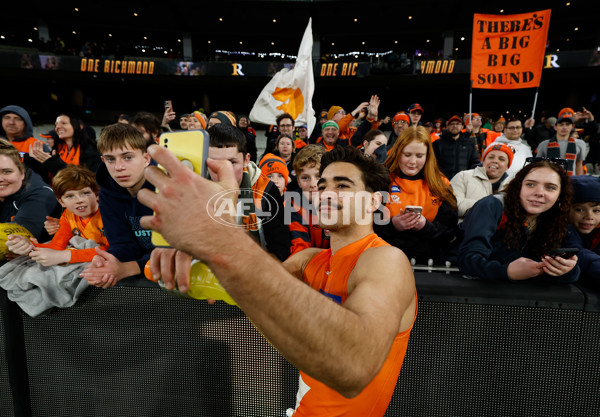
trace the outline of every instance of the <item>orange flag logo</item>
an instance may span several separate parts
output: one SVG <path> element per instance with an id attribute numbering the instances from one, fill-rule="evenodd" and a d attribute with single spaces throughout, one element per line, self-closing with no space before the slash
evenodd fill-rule
<path id="1" fill-rule="evenodd" d="M 289 114 L 295 119 L 303 112 L 304 106 L 304 98 L 300 89 L 301 88 L 283 88 L 277 87 L 272 94 L 273 98 L 283 103 L 277 107 L 277 109 Z"/>

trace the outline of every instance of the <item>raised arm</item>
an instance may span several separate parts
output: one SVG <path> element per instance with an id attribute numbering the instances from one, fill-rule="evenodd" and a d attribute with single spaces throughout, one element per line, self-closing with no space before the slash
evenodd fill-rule
<path id="1" fill-rule="evenodd" d="M 160 214 L 143 218 L 143 225 L 158 230 L 175 247 L 207 263 L 215 273 L 228 292 L 267 338 L 283 355 L 300 369 L 346 396 L 355 396 L 368 384 L 381 367 L 398 332 L 410 327 L 415 313 L 414 279 L 408 260 L 399 250 L 390 247 L 372 248 L 362 254 L 349 279 L 349 296 L 343 305 L 336 304 L 294 277 L 284 266 L 269 256 L 242 230 L 226 226 L 213 220 L 214 206 L 209 201 L 215 194 L 224 191 L 219 185 L 201 178 L 185 168 L 165 149 L 153 146 L 149 150 L 153 158 L 168 170 L 170 177 L 155 169 L 147 169 L 145 176 L 159 188 L 159 195 L 142 190 L 137 198 Z M 231 165 L 226 161 L 218 163 L 208 161 L 211 166 L 231 189 L 236 186 Z M 174 286 L 173 278 L 163 274 L 162 278 L 168 288 Z M 250 267 L 259 261 L 260 267 Z"/>

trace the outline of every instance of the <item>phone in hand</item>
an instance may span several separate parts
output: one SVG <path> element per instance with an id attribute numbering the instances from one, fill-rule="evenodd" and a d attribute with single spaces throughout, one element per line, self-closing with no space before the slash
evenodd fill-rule
<path id="1" fill-rule="evenodd" d="M 165 100 L 164 103 L 165 111 L 170 110 L 172 110 L 172 101 L 170 100 Z"/>
<path id="2" fill-rule="evenodd" d="M 416 214 L 421 215 L 422 211 L 422 207 L 420 206 L 407 205 L 406 207 L 405 205 L 404 212 L 406 213 L 411 212 Z"/>
<path id="3" fill-rule="evenodd" d="M 558 256 L 567 259 L 572 257 L 573 256 L 578 254 L 579 250 L 578 248 L 558 248 L 550 251 L 549 251 L 548 255 L 553 257 Z"/>
<path id="4" fill-rule="evenodd" d="M 204 130 L 192 130 L 188 131 L 164 132 L 159 138 L 159 145 L 168 149 L 180 160 L 182 164 L 193 171 L 197 174 L 204 177 L 208 177 L 208 170 L 206 165 L 206 161 L 208 156 L 209 134 Z M 160 247 L 168 247 L 170 246 L 160 233 L 153 231 L 151 240 L 154 245 Z M 159 168 L 165 169 L 159 165 Z"/>

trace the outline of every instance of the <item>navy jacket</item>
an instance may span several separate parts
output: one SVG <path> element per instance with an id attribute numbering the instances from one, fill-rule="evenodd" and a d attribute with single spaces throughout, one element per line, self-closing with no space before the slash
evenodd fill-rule
<path id="1" fill-rule="evenodd" d="M 581 271 L 581 278 L 587 282 L 594 282 L 600 285 L 600 244 L 593 245 L 594 238 L 600 234 L 600 229 L 596 229 L 588 235 L 582 235 L 571 225 L 569 225 L 569 232 L 565 241 L 565 247 L 573 247 L 581 249 L 578 254 L 578 265 Z"/>
<path id="2" fill-rule="evenodd" d="M 55 196 L 51 188 L 43 181 L 41 177 L 30 169 L 27 169 L 23 183 L 19 191 L 12 195 L 5 198 L 3 202 L 0 202 L 0 222 L 5 223 L 15 223 L 24 227 L 28 230 L 37 238 L 40 243 L 48 241 L 50 237 L 43 226 L 47 216 L 59 218 L 61 214 L 62 209 Z"/>
<path id="3" fill-rule="evenodd" d="M 153 211 L 138 201 L 136 197 L 131 196 L 126 189 L 118 185 L 110 175 L 103 162 L 96 173 L 96 180 L 100 188 L 99 197 L 99 207 L 103 221 L 105 234 L 109 243 L 108 252 L 115 256 L 119 261 L 124 262 L 136 261 L 143 273 L 146 264 L 154 247 L 151 241 L 152 230 L 143 229 L 140 224 L 140 217 L 147 215 L 152 215 Z M 154 187 L 147 181 L 142 187 L 154 191 Z"/>
<path id="4" fill-rule="evenodd" d="M 518 249 L 506 247 L 504 241 L 506 229 L 498 229 L 504 209 L 502 194 L 485 197 L 477 202 L 467 214 L 461 226 L 464 230 L 464 238 L 459 248 L 458 259 L 458 266 L 462 274 L 491 280 L 508 280 L 507 268 L 510 263 L 521 257 L 531 258 L 526 233 L 524 235 Z M 578 280 L 580 272 L 579 266 L 575 266 L 571 271 L 561 277 L 555 277 L 544 274 L 537 278 L 547 281 L 566 283 L 574 282 Z"/>
<path id="5" fill-rule="evenodd" d="M 446 129 L 442 134 L 439 139 L 433 142 L 433 148 L 439 166 L 442 172 L 448 179 L 452 179 L 458 172 L 473 168 L 480 162 L 477 149 L 471 139 L 463 134 L 455 141 Z"/>

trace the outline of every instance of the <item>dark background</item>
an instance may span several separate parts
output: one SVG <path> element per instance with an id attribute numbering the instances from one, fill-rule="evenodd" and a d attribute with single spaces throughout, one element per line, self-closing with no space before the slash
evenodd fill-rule
<path id="1" fill-rule="evenodd" d="M 55 40 L 60 37 L 67 45 L 62 53 L 78 55 L 84 42 L 94 42 L 104 56 L 153 57 L 157 59 L 179 59 L 183 57 L 182 39 L 185 34 L 192 40 L 193 61 L 294 61 L 290 58 L 232 55 L 218 51 L 296 54 L 309 17 L 313 18 L 314 60 L 331 61 L 386 62 L 392 55 L 414 59 L 418 57 L 470 59 L 473 13 L 512 14 L 552 8 L 547 52 L 589 50 L 591 54 L 599 45 L 599 14 L 589 1 L 549 1 L 540 7 L 520 1 L 509 1 L 496 4 L 470 1 L 455 2 L 427 0 L 417 2 L 351 1 L 311 1 L 270 1 L 172 2 L 161 6 L 148 3 L 103 2 L 78 4 L 26 1 L 4 5 L 0 20 L 0 53 L 26 49 L 52 52 Z M 29 110 L 37 123 L 52 123 L 59 111 L 79 111 L 88 122 L 109 123 L 120 113 L 134 114 L 138 109 L 161 113 L 163 100 L 171 99 L 177 112 L 186 113 L 202 107 L 207 111 L 228 109 L 238 114 L 248 113 L 262 88 L 269 81 L 269 77 L 203 77 L 131 76 L 8 69 L 0 69 L 3 86 L 1 105 L 18 104 Z M 339 79 L 317 77 L 313 106 L 316 111 L 337 104 L 350 111 L 375 93 L 382 99 L 381 113 L 391 115 L 417 101 L 425 108 L 424 121 L 467 112 L 469 103 L 469 74 L 431 76 L 372 72 L 371 77 Z M 598 100 L 600 67 L 544 70 L 535 114 L 553 115 L 565 106 L 590 108 L 597 115 L 600 110 Z M 493 116 L 509 113 L 523 116 L 531 114 L 536 89 L 490 91 L 475 89 L 473 93 L 473 110 Z M 49 28 L 49 43 L 40 42 L 41 26 Z M 444 38 L 453 38 L 453 48 L 444 54 Z M 366 52 L 381 53 L 381 57 L 367 56 Z"/>

